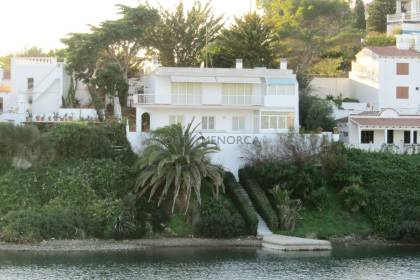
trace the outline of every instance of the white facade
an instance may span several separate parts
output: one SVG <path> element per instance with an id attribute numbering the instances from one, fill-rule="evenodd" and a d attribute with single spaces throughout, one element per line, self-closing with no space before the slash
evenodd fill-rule
<path id="1" fill-rule="evenodd" d="M 391 150 L 396 152 L 405 153 L 413 152 L 418 153 L 420 150 L 419 142 L 420 122 L 420 115 L 403 115 L 392 109 L 385 109 L 380 111 L 368 112 L 352 115 L 348 119 L 348 133 L 350 146 L 356 147 L 372 151 Z"/>
<path id="2" fill-rule="evenodd" d="M 137 132 L 147 132 L 176 122 L 189 123 L 194 119 L 200 126 L 200 130 L 204 132 L 229 133 L 272 133 L 287 132 L 292 128 L 299 129 L 298 94 L 298 84 L 295 76 L 290 69 L 220 69 L 198 68 L 176 68 L 158 67 L 145 77 L 143 92 L 132 97 L 137 110 Z"/>
<path id="3" fill-rule="evenodd" d="M 239 62 L 236 69 L 194 68 L 181 68 L 159 67 L 155 64 L 151 66 L 142 82 L 133 82 L 130 91 L 129 103 L 136 107 L 136 132 L 132 133 L 128 132 L 128 138 L 136 151 L 141 150 L 143 141 L 147 138 L 148 132 L 175 123 L 187 124 L 193 120 L 198 127 L 199 132 L 212 141 L 218 144 L 221 151 L 212 156 L 212 160 L 235 174 L 244 163 L 242 151 L 244 145 L 249 145 L 256 139 L 274 138 L 280 133 L 286 133 L 291 129 L 299 130 L 299 103 L 298 84 L 295 76 L 291 70 L 287 70 L 286 62 L 282 61 L 282 69 L 267 69 L 263 68 L 249 69 L 242 69 Z"/>
<path id="4" fill-rule="evenodd" d="M 356 60 L 353 64 L 352 71 L 348 74 L 353 86 L 353 97 L 362 102 L 368 103 L 374 111 L 386 108 L 393 108 L 402 113 L 408 113 L 415 114 L 419 111 L 420 99 L 420 81 L 418 78 L 420 74 L 420 53 L 412 49 L 405 50 L 394 47 L 372 47 L 365 48 L 356 56 Z"/>
<path id="5" fill-rule="evenodd" d="M 89 109 L 85 112 L 63 111 L 63 101 L 67 96 L 70 84 L 70 78 L 66 71 L 64 62 L 58 62 L 56 58 L 48 57 L 16 57 L 11 59 L 11 82 L 10 80 L 11 91 L 3 99 L 3 111 L 0 115 L 0 121 L 8 121 L 18 123 L 26 121 L 43 121 L 41 122 L 72 120 L 76 120 L 83 116 L 92 119 L 96 118 L 96 113 Z M 77 91 L 77 98 L 79 98 L 82 105 L 88 103 L 88 93 L 83 87 L 83 85 L 79 85 Z"/>

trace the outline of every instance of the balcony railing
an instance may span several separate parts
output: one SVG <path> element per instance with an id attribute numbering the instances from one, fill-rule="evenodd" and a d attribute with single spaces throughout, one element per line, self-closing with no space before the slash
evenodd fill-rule
<path id="1" fill-rule="evenodd" d="M 57 59 L 54 57 L 18 57 L 14 58 L 15 63 L 21 65 L 43 64 L 57 64 Z"/>
<path id="2" fill-rule="evenodd" d="M 258 106 L 263 104 L 262 95 L 222 95 L 219 105 L 224 106 Z M 201 105 L 203 104 L 201 95 L 184 94 L 182 95 L 171 95 L 171 105 Z M 129 104 L 136 105 L 147 105 L 156 103 L 156 95 L 152 93 L 150 94 L 135 94 L 128 98 Z"/>
<path id="3" fill-rule="evenodd" d="M 408 12 L 406 13 L 401 13 L 397 14 L 387 15 L 387 22 L 390 23 L 397 23 L 405 21 L 420 21 L 420 14 L 419 12 L 415 13 Z"/>
<path id="4" fill-rule="evenodd" d="M 238 94 L 236 95 L 228 94 L 226 95 L 222 95 L 222 105 L 237 106 L 243 106 L 258 105 L 262 105 L 262 95 L 248 95 Z"/>
<path id="5" fill-rule="evenodd" d="M 134 99 L 136 104 L 154 104 L 155 102 L 155 95 L 153 94 L 136 94 L 137 98 Z"/>

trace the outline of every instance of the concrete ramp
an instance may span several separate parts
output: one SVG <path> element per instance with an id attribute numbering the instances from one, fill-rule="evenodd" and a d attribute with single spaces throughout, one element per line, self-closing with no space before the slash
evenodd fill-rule
<path id="1" fill-rule="evenodd" d="M 323 251 L 332 249 L 331 243 L 329 241 L 303 238 L 273 234 L 269 235 L 264 235 L 262 244 L 263 248 L 267 248 L 272 249 L 284 251 Z"/>

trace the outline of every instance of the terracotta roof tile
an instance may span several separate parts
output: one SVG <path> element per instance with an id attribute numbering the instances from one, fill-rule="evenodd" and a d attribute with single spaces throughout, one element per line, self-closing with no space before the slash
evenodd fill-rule
<path id="1" fill-rule="evenodd" d="M 352 118 L 352 120 L 360 125 L 365 126 L 377 126 L 398 127 L 420 127 L 420 117 L 418 118 Z"/>
<path id="2" fill-rule="evenodd" d="M 412 49 L 406 50 L 399 49 L 395 46 L 368 46 L 370 47 L 365 47 L 380 56 L 391 57 L 413 57 L 420 58 L 420 52 L 418 52 Z"/>

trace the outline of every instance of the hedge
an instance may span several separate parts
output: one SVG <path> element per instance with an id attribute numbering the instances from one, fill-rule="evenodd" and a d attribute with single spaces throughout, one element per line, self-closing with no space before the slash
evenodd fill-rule
<path id="1" fill-rule="evenodd" d="M 241 186 L 239 184 L 236 180 L 233 174 L 229 172 L 226 172 L 224 180 L 226 191 L 229 196 L 240 212 L 244 218 L 246 222 L 250 234 L 255 235 L 257 234 L 258 220 L 256 213 L 253 207 L 249 203 L 247 199 L 244 195 L 240 190 Z"/>
<path id="2" fill-rule="evenodd" d="M 278 217 L 276 213 L 273 209 L 268 198 L 265 193 L 259 185 L 247 174 L 248 170 L 246 169 L 240 169 L 239 172 L 240 183 L 247 191 L 257 210 L 262 217 L 266 222 L 268 226 L 272 231 L 276 231 L 279 227 Z"/>

